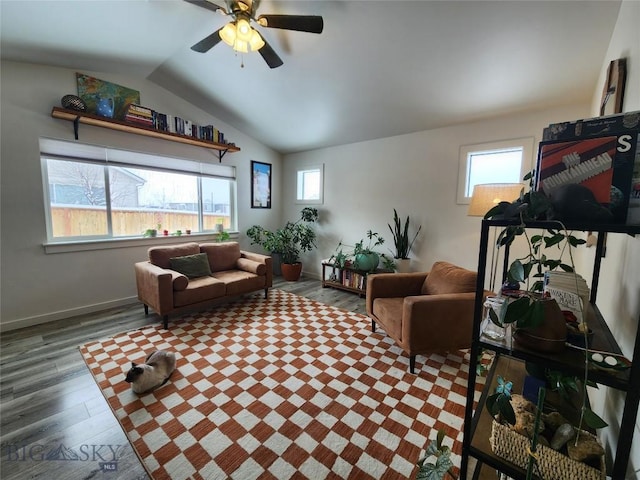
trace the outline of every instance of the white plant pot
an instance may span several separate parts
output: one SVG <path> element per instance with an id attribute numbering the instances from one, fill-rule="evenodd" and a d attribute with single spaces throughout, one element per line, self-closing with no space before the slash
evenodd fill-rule
<path id="1" fill-rule="evenodd" d="M 395 269 L 397 273 L 407 273 L 411 271 L 411 259 L 394 259 L 395 265 L 396 263 L 396 267 Z"/>

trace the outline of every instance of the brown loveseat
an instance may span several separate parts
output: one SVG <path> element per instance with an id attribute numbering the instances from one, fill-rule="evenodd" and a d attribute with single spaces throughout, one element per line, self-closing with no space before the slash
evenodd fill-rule
<path id="1" fill-rule="evenodd" d="M 375 332 L 376 323 L 380 324 L 388 335 L 410 356 L 410 372 L 414 373 L 416 355 L 435 352 L 443 352 L 471 347 L 477 273 L 445 262 L 435 262 L 430 272 L 374 274 L 368 276 L 366 294 L 366 312 L 372 320 L 372 331 Z"/>
<path id="2" fill-rule="evenodd" d="M 149 261 L 135 263 L 135 269 L 138 299 L 144 303 L 145 315 L 150 307 L 163 317 L 164 327 L 168 329 L 168 315 L 183 309 L 205 306 L 216 300 L 264 289 L 265 299 L 272 284 L 272 260 L 270 256 L 241 251 L 238 242 L 208 243 L 200 244 L 192 242 L 173 246 L 153 247 L 148 250 Z"/>

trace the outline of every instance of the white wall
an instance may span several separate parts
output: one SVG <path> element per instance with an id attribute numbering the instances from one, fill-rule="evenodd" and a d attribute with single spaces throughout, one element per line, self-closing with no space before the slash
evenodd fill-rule
<path id="1" fill-rule="evenodd" d="M 146 259 L 146 250 L 154 241 L 134 247 L 69 253 L 44 254 L 43 244 L 46 240 L 45 218 L 38 138 L 48 137 L 74 141 L 72 122 L 51 118 L 52 106 L 59 106 L 62 95 L 76 92 L 75 71 L 13 62 L 1 62 L 1 262 L 1 328 L 5 330 L 135 301 L 136 291 L 132 263 Z M 213 123 L 241 148 L 241 152 L 226 155 L 222 163 L 236 166 L 240 233 L 254 223 L 274 227 L 280 224 L 281 156 L 256 141 L 154 84 L 145 80 L 104 73 L 82 71 L 87 74 L 139 90 L 142 104 L 203 124 Z M 217 151 L 80 124 L 79 142 L 218 163 Z M 274 164 L 273 203 L 276 209 L 250 209 L 250 159 Z M 248 248 L 245 237 L 240 236 L 241 244 Z"/>
<path id="2" fill-rule="evenodd" d="M 508 116 L 473 123 L 284 156 L 283 199 L 286 218 L 296 218 L 301 206 L 295 204 L 295 173 L 298 166 L 323 163 L 325 175 L 324 204 L 320 206 L 321 224 L 317 230 L 319 235 L 318 249 L 303 257 L 304 273 L 319 276 L 320 260 L 331 255 L 340 240 L 351 245 L 365 236 L 367 229 L 380 233 L 387 243 L 379 250 L 389 254 L 385 247 L 393 248 L 393 238 L 387 225 L 392 222 L 394 207 L 402 217 L 410 216 L 413 225 L 422 225 L 422 231 L 415 244 L 412 253 L 412 271 L 428 271 L 435 260 L 446 260 L 473 270 L 477 270 L 480 222 L 480 217 L 467 217 L 467 205 L 456 205 L 459 149 L 464 145 L 524 137 L 534 137 L 536 146 L 540 140 L 543 128 L 552 122 L 583 117 L 588 114 L 588 105 L 582 105 Z M 535 157 L 531 161 L 535 165 Z"/>
<path id="3" fill-rule="evenodd" d="M 597 303 L 608 323 L 624 354 L 631 359 L 640 316 L 640 237 L 609 234 L 607 240 L 607 251 L 602 265 Z M 620 58 L 627 58 L 627 75 L 623 111 L 627 112 L 640 110 L 640 2 L 627 0 L 622 3 L 614 32 L 601 71 L 599 82 L 595 87 L 591 112 L 591 116 L 597 116 L 606 74 L 610 61 Z M 597 390 L 591 390 L 590 395 L 594 410 L 606 419 L 610 426 L 600 431 L 608 452 L 615 450 L 618 440 L 619 425 L 622 418 L 622 406 L 625 394 L 603 387 Z M 637 416 L 628 478 L 640 478 L 640 417 Z M 583 251 L 583 270 L 589 271 L 593 261 L 593 251 Z"/>

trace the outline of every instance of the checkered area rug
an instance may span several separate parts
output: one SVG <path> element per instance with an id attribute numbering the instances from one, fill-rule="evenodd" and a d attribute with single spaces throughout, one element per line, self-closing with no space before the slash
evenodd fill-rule
<path id="1" fill-rule="evenodd" d="M 157 324 L 79 347 L 105 397 L 150 475 L 155 479 L 339 479 L 415 479 L 417 461 L 440 428 L 445 430 L 455 466 L 459 466 L 467 379 L 468 352 L 460 351 L 445 355 L 418 356 L 415 375 L 408 373 L 408 358 L 383 331 L 371 333 L 369 318 L 272 288 L 266 300 L 261 293 L 171 322 L 168 332 Z M 168 383 L 150 393 L 138 397 L 124 380 L 131 361 L 143 362 L 147 354 L 155 349 L 172 350 L 177 356 L 177 368 Z"/>

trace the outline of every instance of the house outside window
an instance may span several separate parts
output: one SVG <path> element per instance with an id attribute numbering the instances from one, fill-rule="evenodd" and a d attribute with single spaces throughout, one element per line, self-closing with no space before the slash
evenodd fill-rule
<path id="1" fill-rule="evenodd" d="M 462 146 L 460 150 L 457 200 L 457 204 L 469 204 L 474 186 L 478 184 L 497 183 L 521 183 L 523 178 L 532 168 L 533 145 L 534 141 L 533 137 L 529 137 L 510 140 Z"/>

